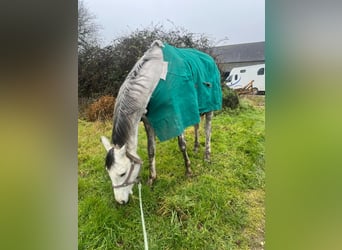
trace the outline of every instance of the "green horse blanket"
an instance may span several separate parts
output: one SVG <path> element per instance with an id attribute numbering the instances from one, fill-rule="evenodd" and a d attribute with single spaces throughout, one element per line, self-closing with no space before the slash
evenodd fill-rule
<path id="1" fill-rule="evenodd" d="M 147 117 L 160 141 L 164 141 L 179 135 L 188 127 L 196 124 L 200 122 L 200 114 L 215 110 L 220 110 L 222 106 L 222 95 L 220 81 L 220 74 L 216 64 L 212 57 L 195 49 L 183 48 L 177 48 L 164 43 L 163 52 L 163 56 L 168 65 L 167 72 L 165 80 L 161 79 L 153 93 L 147 108 Z"/>

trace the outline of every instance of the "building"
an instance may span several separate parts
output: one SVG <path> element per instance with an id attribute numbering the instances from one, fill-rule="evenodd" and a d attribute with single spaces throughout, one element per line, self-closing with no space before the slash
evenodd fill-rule
<path id="1" fill-rule="evenodd" d="M 220 46 L 212 48 L 212 54 L 215 58 L 219 65 L 219 67 L 223 73 L 223 77 L 227 77 L 232 68 L 237 67 L 252 65 L 258 64 L 265 63 L 265 57 L 264 53 L 265 41 L 262 42 L 258 42 L 241 44 Z"/>

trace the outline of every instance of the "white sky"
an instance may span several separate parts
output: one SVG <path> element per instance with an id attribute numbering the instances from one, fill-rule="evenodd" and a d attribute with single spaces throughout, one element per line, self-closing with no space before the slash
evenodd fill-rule
<path id="1" fill-rule="evenodd" d="M 149 27 L 153 24 L 161 24 L 168 28 L 175 26 L 184 28 L 190 32 L 204 34 L 210 38 L 218 45 L 223 45 L 243 43 L 265 41 L 265 0 L 160 0 L 83 0 L 86 7 L 90 12 L 96 16 L 96 22 L 102 27 L 100 31 L 101 39 L 104 45 L 109 44 L 114 38 L 128 34 L 136 29 Z"/>

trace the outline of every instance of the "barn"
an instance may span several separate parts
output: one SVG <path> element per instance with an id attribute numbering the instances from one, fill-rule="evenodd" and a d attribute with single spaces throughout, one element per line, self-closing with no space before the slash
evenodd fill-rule
<path id="1" fill-rule="evenodd" d="M 220 69 L 223 73 L 222 77 L 226 78 L 234 67 L 240 67 L 245 66 L 265 63 L 265 56 L 264 51 L 265 43 L 264 41 L 258 42 L 239 44 L 231 45 L 219 46 L 212 48 L 211 54 L 213 55 L 218 63 Z"/>

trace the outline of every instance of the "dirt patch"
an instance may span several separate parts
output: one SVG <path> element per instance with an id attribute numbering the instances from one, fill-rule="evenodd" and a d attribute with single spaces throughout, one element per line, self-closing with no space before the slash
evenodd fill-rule
<path id="1" fill-rule="evenodd" d="M 265 106 L 265 95 L 240 95 L 239 97 L 241 100 L 245 100 L 249 103 L 254 106 L 262 107 Z"/>

